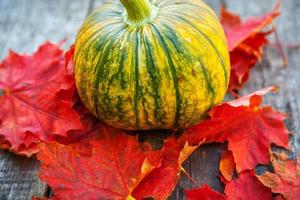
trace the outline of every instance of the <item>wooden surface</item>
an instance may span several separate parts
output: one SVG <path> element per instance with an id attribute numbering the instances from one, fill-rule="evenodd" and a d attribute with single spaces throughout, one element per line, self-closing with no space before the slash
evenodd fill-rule
<path id="1" fill-rule="evenodd" d="M 66 47 L 74 41 L 74 37 L 80 25 L 89 11 L 100 4 L 102 0 L 5 0 L 0 0 L 0 59 L 7 55 L 9 48 L 19 52 L 24 52 L 28 53 L 32 52 L 42 43 L 47 40 L 58 42 L 67 38 Z M 286 70 L 282 66 L 282 61 L 277 49 L 273 45 L 266 48 L 263 61 L 256 68 L 251 74 L 251 78 L 242 93 L 248 93 L 274 84 L 278 85 L 282 88 L 278 94 L 272 94 L 265 97 L 265 103 L 271 105 L 281 111 L 289 113 L 290 117 L 286 122 L 290 130 L 297 135 L 300 135 L 300 65 L 300 48 L 286 48 L 289 60 L 289 66 Z M 35 175 L 38 171 L 39 163 L 33 158 L 29 159 L 17 156 L 5 151 L 0 151 L 0 200 L 31 199 L 32 195 L 41 196 L 50 194 L 49 188 L 45 184 L 41 183 Z M 201 146 L 186 162 L 182 165 L 199 184 L 207 183 L 217 190 L 221 191 L 223 186 L 217 179 L 218 169 L 218 164 L 221 152 L 227 146 L 219 144 Z M 282 15 L 276 22 L 280 38 L 284 44 L 289 45 L 300 44 L 300 23 L 297 19 L 300 14 L 300 0 L 288 0 L 283 2 L 282 11 Z M 230 0 L 206 0 L 213 8 L 218 13 L 222 1 L 231 10 L 244 16 L 256 15 L 260 15 L 270 10 L 277 0 L 255 0 L 251 1 L 243 0 L 236 1 Z M 185 199 L 183 188 L 190 188 L 197 187 L 188 179 L 183 174 L 178 185 L 170 198 L 171 200 Z M 300 137 L 295 137 L 291 143 L 295 152 L 300 152 Z"/>

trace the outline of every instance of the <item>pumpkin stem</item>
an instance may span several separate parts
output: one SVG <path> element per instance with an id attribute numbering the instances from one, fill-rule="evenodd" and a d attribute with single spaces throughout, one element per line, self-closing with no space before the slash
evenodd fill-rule
<path id="1" fill-rule="evenodd" d="M 140 23 L 146 20 L 149 20 L 151 16 L 152 8 L 152 6 L 149 0 L 120 0 L 123 5 L 126 9 L 128 17 L 128 20 L 132 22 Z"/>

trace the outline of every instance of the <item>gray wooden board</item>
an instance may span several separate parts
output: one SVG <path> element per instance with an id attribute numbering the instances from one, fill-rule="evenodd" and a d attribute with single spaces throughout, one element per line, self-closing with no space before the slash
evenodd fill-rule
<path id="1" fill-rule="evenodd" d="M 40 44 L 47 40 L 58 42 L 66 38 L 65 48 L 74 41 L 75 34 L 89 10 L 101 4 L 102 0 L 54 0 L 50 1 L 46 0 L 0 0 L 0 56 L 1 60 L 8 53 L 8 49 L 29 53 L 36 49 Z M 289 60 L 289 67 L 285 70 L 281 64 L 281 59 L 278 49 L 270 46 L 266 48 L 263 60 L 252 72 L 248 83 L 241 93 L 244 94 L 275 84 L 280 85 L 281 89 L 278 94 L 272 94 L 265 97 L 265 104 L 269 104 L 281 111 L 289 113 L 290 117 L 286 122 L 290 130 L 297 135 L 300 135 L 300 96 L 299 91 L 300 83 L 299 79 L 300 75 L 299 64 L 300 59 L 299 55 L 300 51 L 298 48 L 286 48 Z M 5 151 L 0 151 L 0 199 L 30 199 L 32 195 L 40 196 L 49 193 L 45 184 L 41 183 L 35 175 L 38 171 L 39 164 L 34 158 L 28 159 L 14 155 Z M 227 146 L 223 144 L 203 145 L 185 162 L 183 166 L 190 175 L 200 184 L 207 183 L 217 190 L 222 191 L 223 186 L 216 176 L 218 175 L 218 164 L 221 153 Z M 296 21 L 300 13 L 300 1 L 296 0 L 284 1 L 282 8 L 282 16 L 276 21 L 278 32 L 283 43 L 290 44 L 300 43 L 300 34 L 299 36 L 300 22 Z M 206 0 L 218 13 L 222 1 L 226 4 L 230 10 L 240 14 L 244 17 L 252 15 L 260 15 L 271 9 L 277 0 L 230 1 L 232 0 Z M 178 184 L 170 199 L 175 200 L 180 199 L 185 199 L 184 189 L 196 187 L 183 173 Z M 293 140 L 293 148 L 295 152 L 300 152 L 300 146 L 299 137 Z"/>
<path id="2" fill-rule="evenodd" d="M 37 0 L 0 0 L 0 57 L 1 59 L 8 54 L 8 50 L 11 49 L 21 53 L 30 53 L 37 49 L 38 46 L 47 40 L 58 42 L 66 38 L 65 48 L 73 42 L 75 34 L 86 15 L 90 2 L 89 0 Z M 39 164 L 34 158 L 28 159 L 4 151 L 0 151 L 0 200 L 15 200 L 20 199 L 24 200 L 31 199 L 32 195 L 43 196 L 47 191 L 47 186 L 39 181 L 35 174 L 38 172 Z"/>

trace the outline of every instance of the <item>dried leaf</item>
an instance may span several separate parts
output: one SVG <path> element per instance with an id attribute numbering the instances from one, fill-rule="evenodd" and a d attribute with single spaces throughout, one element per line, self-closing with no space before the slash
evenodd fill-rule
<path id="1" fill-rule="evenodd" d="M 227 150 L 222 153 L 220 162 L 219 166 L 221 174 L 224 178 L 227 181 L 231 181 L 233 178 L 235 171 L 235 164 L 233 155 L 231 151 L 230 151 Z"/>
<path id="2" fill-rule="evenodd" d="M 256 91 L 252 93 L 239 98 L 235 100 L 233 100 L 229 102 L 226 102 L 232 106 L 236 107 L 243 106 L 248 106 L 249 108 L 251 101 L 250 103 L 250 98 L 253 103 L 253 100 L 257 100 L 259 101 L 254 104 L 259 104 L 263 103 L 260 101 L 263 99 L 259 98 L 253 98 L 251 97 L 258 96 L 263 96 L 271 92 L 275 93 L 276 92 L 280 89 L 276 86 L 272 86 Z"/>
<path id="3" fill-rule="evenodd" d="M 298 157 L 297 161 L 287 159 L 289 158 L 283 154 L 279 154 L 274 152 L 273 151 L 271 159 L 275 172 L 273 173 L 269 172 L 265 172 L 265 173 L 261 175 L 257 175 L 258 179 L 266 186 L 270 188 L 275 193 L 280 193 L 286 198 L 284 199 L 293 200 L 298 200 L 300 196 L 300 157 Z M 277 198 L 280 199 L 280 196 Z"/>

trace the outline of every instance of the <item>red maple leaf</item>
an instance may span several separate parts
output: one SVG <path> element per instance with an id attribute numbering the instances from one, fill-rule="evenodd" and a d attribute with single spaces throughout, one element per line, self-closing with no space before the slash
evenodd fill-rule
<path id="1" fill-rule="evenodd" d="M 187 146 L 183 148 L 177 144 L 174 138 L 167 140 L 164 146 L 161 150 L 154 151 L 146 144 L 140 144 L 135 136 L 126 135 L 123 131 L 100 124 L 96 129 L 85 135 L 89 135 L 78 141 L 68 145 L 61 144 L 57 142 L 53 142 L 49 144 L 41 144 L 38 158 L 41 162 L 40 178 L 48 183 L 53 190 L 56 197 L 60 199 L 82 199 L 83 197 L 87 199 L 122 199 L 152 197 L 159 199 L 167 198 L 175 186 L 178 180 L 180 171 L 180 163 L 196 148 Z M 152 185 L 148 188 L 148 184 L 147 180 L 151 180 Z"/>
<path id="2" fill-rule="evenodd" d="M 261 175 L 257 175 L 258 179 L 266 186 L 270 188 L 275 193 L 281 193 L 285 198 L 285 199 L 292 200 L 299 200 L 300 196 L 300 156 L 296 161 L 294 160 L 289 160 L 287 155 L 283 153 L 277 153 L 273 152 L 272 155 L 271 159 L 275 172 L 273 173 L 269 172 L 265 172 L 265 173 Z M 284 199 L 281 196 L 276 197 L 279 199 Z"/>
<path id="3" fill-rule="evenodd" d="M 273 30 L 265 32 L 263 32 L 263 29 L 273 22 L 273 21 L 279 14 L 278 10 L 281 2 L 279 1 L 271 12 L 261 17 L 252 17 L 244 21 L 241 20 L 239 16 L 232 13 L 228 11 L 222 6 L 221 13 L 221 22 L 224 28 L 227 38 L 230 52 L 231 66 L 231 74 L 229 88 L 230 91 L 234 91 L 239 90 L 248 79 L 250 70 L 257 62 L 261 59 L 263 51 L 263 47 L 268 43 L 267 36 L 274 31 Z"/>
<path id="4" fill-rule="evenodd" d="M 220 19 L 225 32 L 228 37 L 227 36 L 229 50 L 230 52 L 237 48 L 241 45 L 248 39 L 254 36 L 259 33 L 267 26 L 273 22 L 274 18 L 275 18 L 280 15 L 279 10 L 281 4 L 280 0 L 275 6 L 272 11 L 260 17 L 251 17 L 243 21 L 241 20 L 239 16 L 227 10 L 223 7 L 221 9 L 221 15 Z"/>
<path id="5" fill-rule="evenodd" d="M 184 191 L 186 192 L 187 200 L 225 200 L 226 198 L 226 196 L 220 193 L 215 191 L 212 189 L 206 184 L 205 185 L 200 187 L 196 189 L 188 190 Z"/>
<path id="6" fill-rule="evenodd" d="M 65 59 L 66 61 L 65 65 L 66 69 L 71 76 L 75 75 L 74 74 L 74 57 L 75 45 L 72 45 L 69 49 L 65 54 Z"/>
<path id="7" fill-rule="evenodd" d="M 236 167 L 238 172 L 248 169 L 254 169 L 257 164 L 267 164 L 269 161 L 269 148 L 271 143 L 288 148 L 288 137 L 289 133 L 284 124 L 285 115 L 275 110 L 268 106 L 260 108 L 262 97 L 258 96 L 268 90 L 264 90 L 261 92 L 254 93 L 254 95 L 241 98 L 241 102 L 246 105 L 241 105 L 238 100 L 221 104 L 221 105 L 214 107 L 209 114 L 211 118 L 191 128 L 187 129 L 180 139 L 181 143 L 187 141 L 191 144 L 196 144 L 204 139 L 208 142 L 221 142 L 228 141 L 228 149 L 233 152 L 234 159 L 236 163 Z"/>
<path id="8" fill-rule="evenodd" d="M 53 190 L 56 197 L 60 199 L 82 199 L 83 197 L 89 199 L 125 199 L 131 197 L 131 193 L 141 180 L 149 173 L 160 165 L 160 151 L 154 152 L 147 146 L 140 146 L 136 136 L 130 136 L 117 129 L 111 128 L 104 125 L 99 125 L 99 127 L 89 133 L 89 136 L 82 139 L 69 145 L 65 145 L 55 142 L 48 144 L 41 144 L 38 158 L 41 162 L 40 176 L 41 180 L 46 181 Z"/>
<path id="9" fill-rule="evenodd" d="M 0 66 L 0 138 L 1 148 L 6 148 L 19 154 L 30 156 L 38 151 L 36 144 L 40 140 L 46 142 L 50 141 L 54 134 L 65 136 L 69 130 L 78 129 L 82 128 L 79 115 L 73 110 L 73 95 L 75 90 L 73 78 L 68 75 L 65 69 L 65 61 L 63 51 L 57 46 L 50 43 L 46 43 L 39 48 L 33 55 L 21 55 L 11 52 L 9 56 L 3 60 Z"/>
<path id="10" fill-rule="evenodd" d="M 226 182 L 225 189 L 225 195 L 213 190 L 207 185 L 191 190 L 186 191 L 187 196 L 187 200 L 223 200 L 227 199 L 232 200 L 267 200 L 272 199 L 272 194 L 271 190 L 263 185 L 257 178 L 252 170 L 250 171 L 244 171 L 240 173 L 237 179 Z"/>
<path id="11" fill-rule="evenodd" d="M 165 142 L 164 149 L 163 159 L 160 167 L 156 168 L 143 179 L 135 190 L 134 189 L 133 196 L 137 199 L 142 199 L 146 197 L 150 197 L 156 199 L 166 199 L 171 193 L 174 189 L 180 177 L 181 165 L 189 156 L 193 152 L 198 148 L 200 144 L 195 146 L 189 146 L 187 143 L 183 148 L 178 144 L 175 139 L 170 139 Z"/>
<path id="12" fill-rule="evenodd" d="M 225 193 L 229 200 L 271 200 L 272 198 L 272 194 L 271 190 L 263 185 L 256 177 L 253 171 L 245 171 L 241 173 L 240 173 L 238 177 L 238 179 L 230 181 L 230 182 L 226 184 L 225 189 Z"/>
<path id="13" fill-rule="evenodd" d="M 267 38 L 265 37 L 269 34 L 267 33 L 257 33 L 256 35 L 250 38 L 238 47 L 233 50 L 230 54 L 231 66 L 231 73 L 229 87 L 229 91 L 237 92 L 247 81 L 249 77 L 250 71 L 256 64 L 257 62 L 261 60 L 263 52 L 263 46 L 267 44 L 268 44 Z"/>

